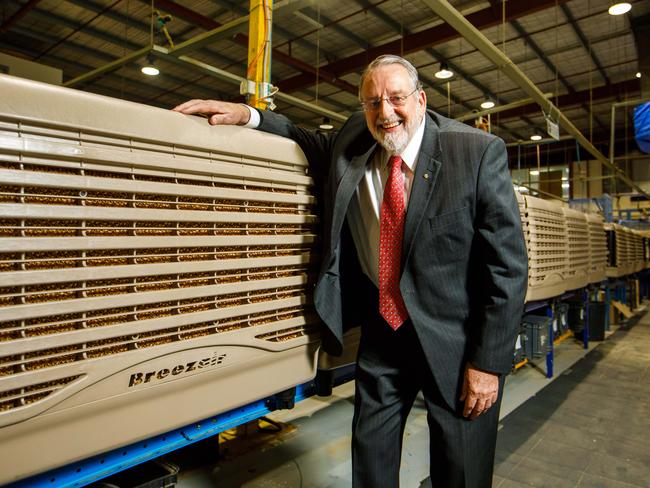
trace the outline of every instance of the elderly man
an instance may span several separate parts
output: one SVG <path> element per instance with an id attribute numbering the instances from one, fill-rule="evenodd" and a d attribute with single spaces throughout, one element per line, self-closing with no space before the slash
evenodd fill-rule
<path id="1" fill-rule="evenodd" d="M 487 487 L 491 485 L 499 408 L 504 377 L 511 369 L 514 342 L 526 292 L 527 258 L 516 201 L 509 175 L 503 140 L 426 110 L 426 98 L 415 68 L 400 56 L 384 55 L 371 62 L 361 77 L 359 93 L 363 113 L 354 113 L 337 133 L 323 134 L 301 129 L 279 114 L 256 111 L 244 105 L 194 99 L 173 109 L 180 112 L 208 114 L 210 124 L 239 124 L 291 138 L 301 145 L 316 179 L 324 184 L 323 261 L 314 294 L 314 306 L 327 327 L 323 345 L 331 351 L 340 351 L 343 329 L 360 324 L 362 329 L 357 365 L 352 444 L 353 486 L 373 488 L 398 486 L 403 429 L 417 393 L 422 391 L 427 410 L 430 435 L 430 470 L 433 487 Z"/>

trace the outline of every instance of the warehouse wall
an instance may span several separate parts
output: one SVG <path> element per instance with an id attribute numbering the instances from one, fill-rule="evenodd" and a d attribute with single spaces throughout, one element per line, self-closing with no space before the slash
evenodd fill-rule
<path id="1" fill-rule="evenodd" d="M 650 192 L 650 156 L 646 155 L 639 158 L 631 161 L 631 176 L 634 181 L 646 192 Z"/>
<path id="2" fill-rule="evenodd" d="M 602 165 L 598 160 L 574 162 L 572 164 L 573 192 L 573 198 L 588 198 L 601 196 L 603 194 Z"/>
<path id="3" fill-rule="evenodd" d="M 30 61 L 5 54 L 0 52 L 0 72 L 14 76 L 58 85 L 62 85 L 62 70 Z"/>

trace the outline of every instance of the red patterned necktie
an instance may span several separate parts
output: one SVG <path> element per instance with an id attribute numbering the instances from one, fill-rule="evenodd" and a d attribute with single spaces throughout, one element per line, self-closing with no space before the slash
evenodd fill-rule
<path id="1" fill-rule="evenodd" d="M 404 175 L 401 170 L 402 160 L 400 156 L 392 156 L 389 161 L 390 171 L 384 191 L 380 217 L 379 273 L 379 310 L 381 315 L 392 328 L 396 330 L 409 317 L 399 287 L 404 222 L 405 218 Z"/>

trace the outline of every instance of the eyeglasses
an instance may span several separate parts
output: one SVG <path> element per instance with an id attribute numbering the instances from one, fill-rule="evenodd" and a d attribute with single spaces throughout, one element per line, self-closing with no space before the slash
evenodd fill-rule
<path id="1" fill-rule="evenodd" d="M 364 111 L 374 111 L 379 109 L 382 101 L 386 101 L 393 107 L 400 107 L 405 105 L 407 99 L 419 90 L 416 87 L 412 92 L 407 95 L 396 95 L 388 97 L 382 97 L 366 100 L 361 101 L 361 105 Z"/>

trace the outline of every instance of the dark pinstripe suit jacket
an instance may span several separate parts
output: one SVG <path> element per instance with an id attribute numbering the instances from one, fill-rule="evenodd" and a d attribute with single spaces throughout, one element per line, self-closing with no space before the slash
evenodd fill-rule
<path id="1" fill-rule="evenodd" d="M 408 311 L 439 388 L 450 406 L 457 406 L 465 365 L 468 360 L 477 368 L 505 374 L 511 370 L 514 343 L 523 307 L 527 283 L 527 254 L 522 234 L 518 209 L 508 169 L 505 147 L 501 139 L 430 111 L 426 115 L 425 131 L 408 206 L 405 225 L 400 288 Z M 367 289 L 356 258 L 356 250 L 347 232 L 346 213 L 351 198 L 377 145 L 368 131 L 363 113 L 353 114 L 337 134 L 320 134 L 298 128 L 283 116 L 262 111 L 260 129 L 294 139 L 305 152 L 316 180 L 323 182 L 323 261 L 314 294 L 314 305 L 329 330 L 324 339 L 324 347 L 334 353 L 340 351 L 342 334 L 346 327 L 358 325 L 369 313 L 362 290 Z"/>

